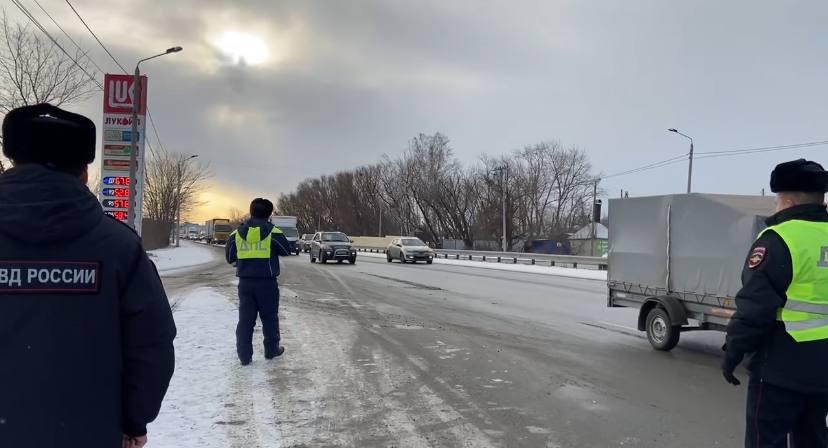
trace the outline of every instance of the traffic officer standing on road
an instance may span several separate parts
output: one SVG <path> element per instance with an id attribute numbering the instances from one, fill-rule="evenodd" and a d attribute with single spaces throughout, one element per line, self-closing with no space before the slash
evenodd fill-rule
<path id="1" fill-rule="evenodd" d="M 239 280 L 238 290 L 239 296 L 239 319 L 236 331 L 237 354 L 242 365 L 251 364 L 253 352 L 252 338 L 257 316 L 261 319 L 264 338 L 264 354 L 266 359 L 272 359 L 284 354 L 284 347 L 279 345 L 280 339 L 278 316 L 279 294 L 277 278 L 280 273 L 279 256 L 289 256 L 289 243 L 280 229 L 268 221 L 274 210 L 273 202 L 260 198 L 255 198 L 250 205 L 251 218 L 232 233 L 225 247 L 226 261 L 231 264 L 236 263 Z"/>
<path id="2" fill-rule="evenodd" d="M 157 271 L 144 250 L 136 232 L 105 214 L 96 198 L 86 186 L 88 165 L 95 159 L 96 136 L 94 124 L 88 118 L 45 104 L 18 108 L 8 113 L 3 122 L 3 152 L 15 166 L 0 177 L 0 447 L 68 447 L 89 448 L 140 447 L 146 443 L 147 424 L 156 418 L 175 366 L 173 342 L 176 332 L 170 307 Z"/>
<path id="3" fill-rule="evenodd" d="M 777 194 L 777 213 L 767 220 L 768 228 L 762 232 L 750 251 L 743 273 L 743 287 L 736 297 L 737 310 L 727 329 L 726 353 L 722 368 L 725 379 L 732 384 L 740 385 L 733 371 L 746 355 L 751 355 L 747 407 L 746 447 L 788 447 L 788 438 L 796 448 L 828 447 L 826 420 L 828 412 L 828 214 L 825 203 L 825 193 L 828 189 L 828 173 L 817 163 L 801 159 L 777 165 L 771 175 L 771 190 Z"/>

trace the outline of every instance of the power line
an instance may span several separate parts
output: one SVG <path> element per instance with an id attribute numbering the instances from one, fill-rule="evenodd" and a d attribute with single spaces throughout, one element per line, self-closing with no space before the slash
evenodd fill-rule
<path id="1" fill-rule="evenodd" d="M 80 14 L 75 8 L 69 0 L 65 0 L 68 5 L 93 37 L 115 63 L 124 73 L 129 73 L 120 63 L 109 50 L 102 42 L 92 30 Z"/>
<path id="2" fill-rule="evenodd" d="M 87 52 L 83 50 L 79 44 L 65 31 L 51 15 L 40 3 L 38 0 L 33 0 L 36 4 L 47 16 L 67 38 L 73 43 L 78 50 L 82 52 L 91 63 L 96 67 L 99 72 L 104 73 L 104 70 L 89 56 Z"/>
<path id="3" fill-rule="evenodd" d="M 744 155 L 758 153 L 781 151 L 786 150 L 804 148 L 828 145 L 828 141 L 817 141 L 813 142 L 809 142 L 786 145 L 739 149 L 734 150 L 703 152 L 697 153 L 700 159 L 724 157 Z"/>
<path id="4" fill-rule="evenodd" d="M 42 32 L 51 40 L 53 44 L 61 50 L 75 65 L 79 69 L 103 91 L 103 87 L 99 81 L 86 70 L 77 60 L 77 59 L 70 55 L 60 44 L 31 13 L 19 0 L 11 0 L 14 5 Z"/>
<path id="5" fill-rule="evenodd" d="M 600 177 L 601 180 L 637 173 L 663 167 L 682 162 L 688 159 L 689 154 L 683 154 L 679 156 L 657 162 L 652 163 L 635 168 Z"/>
<path id="6" fill-rule="evenodd" d="M 147 107 L 147 115 L 149 119 L 154 133 L 157 141 L 162 151 L 166 152 L 166 150 L 163 145 L 163 144 L 160 139 L 157 129 L 149 109 Z M 146 142 L 149 142 L 148 138 Z"/>
<path id="7" fill-rule="evenodd" d="M 69 0 L 64 0 L 85 27 L 101 47 L 109 56 L 112 60 L 125 74 L 129 74 L 129 73 L 102 41 L 94 32 L 84 19 L 77 9 L 73 5 Z M 147 109 L 147 115 L 150 119 L 150 123 L 159 146 L 165 151 L 163 144 L 160 139 L 158 132 L 148 106 Z M 149 143 L 149 139 L 146 139 L 147 143 Z"/>
<path id="8" fill-rule="evenodd" d="M 814 141 L 794 144 L 729 150 L 701 152 L 696 152 L 694 159 L 707 159 L 738 156 L 760 153 L 814 147 L 828 145 L 828 141 Z M 627 175 L 664 167 L 682 162 L 688 159 L 689 154 L 683 154 L 683 155 L 657 162 L 645 165 L 609 175 L 600 177 L 601 180 Z"/>

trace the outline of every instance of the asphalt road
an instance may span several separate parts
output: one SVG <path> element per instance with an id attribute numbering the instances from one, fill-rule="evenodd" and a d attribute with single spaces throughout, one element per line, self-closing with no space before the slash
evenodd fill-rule
<path id="1" fill-rule="evenodd" d="M 382 259 L 361 257 L 356 264 L 311 264 L 305 254 L 283 260 L 282 285 L 297 296 L 282 295 L 283 341 L 290 358 L 269 375 L 271 387 L 285 392 L 272 405 L 292 410 L 280 418 L 283 446 L 371 446 L 636 447 L 736 447 L 742 444 L 745 389 L 724 384 L 718 369 L 721 334 L 686 333 L 678 348 L 669 353 L 655 352 L 635 329 L 636 311 L 607 308 L 604 282 L 461 267 L 389 264 Z M 218 262 L 197 273 L 165 280 L 171 288 L 200 284 L 225 285 L 225 293 L 233 295 L 226 285 L 233 272 Z"/>

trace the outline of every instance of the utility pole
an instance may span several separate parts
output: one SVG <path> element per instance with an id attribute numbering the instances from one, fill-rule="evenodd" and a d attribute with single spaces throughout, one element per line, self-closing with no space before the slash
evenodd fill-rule
<path id="1" fill-rule="evenodd" d="M 134 229 L 137 227 L 135 221 L 136 216 L 135 208 L 137 200 L 137 163 L 138 141 L 138 119 L 139 105 L 141 101 L 140 62 L 135 67 L 133 82 L 132 116 L 131 131 L 130 163 L 129 168 L 129 194 L 128 203 L 127 224 Z"/>
<path id="2" fill-rule="evenodd" d="M 506 208 L 506 192 L 505 173 L 505 169 L 503 170 L 502 179 L 502 221 L 503 243 L 503 251 L 508 253 L 509 249 L 507 246 L 507 230 L 506 217 L 507 213 Z"/>
<path id="3" fill-rule="evenodd" d="M 179 160 L 176 164 L 177 173 L 176 194 L 176 228 L 175 235 L 176 247 L 180 247 L 180 236 L 181 230 L 180 226 L 181 208 L 181 177 L 182 165 L 189 162 L 189 160 L 193 159 L 198 157 L 198 155 L 192 155 L 185 159 Z"/>
<path id="4" fill-rule="evenodd" d="M 689 162 L 688 172 L 687 187 L 687 194 L 691 193 L 692 189 L 692 173 L 693 169 L 694 147 L 694 143 L 693 138 L 677 130 L 677 129 L 672 128 L 667 130 L 682 136 L 686 138 L 690 141 Z"/>
<path id="5" fill-rule="evenodd" d="M 507 222 L 506 199 L 506 190 L 505 173 L 508 167 L 504 165 L 493 169 L 492 172 L 499 172 L 501 179 L 501 185 L 502 207 L 502 252 L 508 252 L 507 233 Z"/>
<path id="6" fill-rule="evenodd" d="M 378 236 L 381 237 L 383 236 L 382 227 L 383 212 L 383 208 L 382 204 L 380 204 L 379 211 L 379 229 Z"/>
<path id="7" fill-rule="evenodd" d="M 594 256 L 595 243 L 596 239 L 596 217 L 595 215 L 597 200 L 597 187 L 600 180 L 596 178 L 594 182 L 592 208 L 591 227 L 590 255 L 590 256 Z M 601 220 L 599 216 L 597 219 Z"/>
<path id="8" fill-rule="evenodd" d="M 136 215 L 135 208 L 137 201 L 136 185 L 138 181 L 137 176 L 138 128 L 138 117 L 139 107 L 142 99 L 140 69 L 140 63 L 162 56 L 182 51 L 182 47 L 178 46 L 168 49 L 164 52 L 138 61 L 134 70 L 133 87 L 132 112 L 131 141 L 130 162 L 129 170 L 130 180 L 129 191 L 130 193 L 128 205 L 127 224 L 134 229 L 137 227 L 135 221 Z"/>
<path id="9" fill-rule="evenodd" d="M 694 143 L 691 137 L 690 141 L 689 164 L 688 172 L 687 193 L 689 194 L 692 190 L 691 186 L 692 182 L 693 165 L 694 153 Z"/>

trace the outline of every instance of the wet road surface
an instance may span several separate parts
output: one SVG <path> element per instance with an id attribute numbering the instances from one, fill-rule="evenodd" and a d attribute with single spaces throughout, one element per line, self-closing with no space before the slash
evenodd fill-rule
<path id="1" fill-rule="evenodd" d="M 272 389 L 273 423 L 280 428 L 279 446 L 396 446 L 611 447 L 733 447 L 741 445 L 745 389 L 724 384 L 718 369 L 721 333 L 686 333 L 678 348 L 669 353 L 655 352 L 635 329 L 636 311 L 607 308 L 604 282 L 463 267 L 389 264 L 382 259 L 361 257 L 356 264 L 311 264 L 306 255 L 283 260 L 281 309 L 286 358 L 268 368 L 260 383 Z M 218 261 L 195 272 L 164 280 L 168 287 L 179 292 L 210 285 L 233 301 L 232 270 Z"/>

